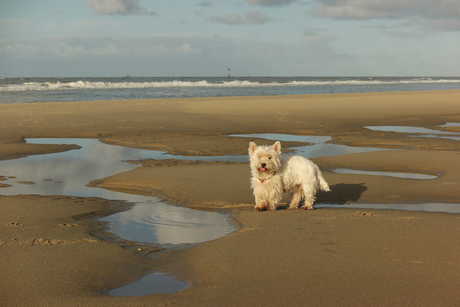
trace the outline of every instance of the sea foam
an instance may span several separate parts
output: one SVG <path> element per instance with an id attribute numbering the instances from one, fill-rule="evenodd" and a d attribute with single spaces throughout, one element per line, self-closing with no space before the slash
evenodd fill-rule
<path id="1" fill-rule="evenodd" d="M 341 80 L 340 79 L 324 80 L 319 79 L 317 80 L 292 80 L 286 81 L 281 78 L 274 78 L 266 79 L 262 78 L 259 80 L 233 80 L 227 81 L 220 79 L 217 81 L 201 80 L 193 81 L 171 80 L 165 81 L 125 82 L 127 81 L 115 82 L 89 81 L 81 80 L 69 82 L 51 82 L 47 81 L 43 82 L 27 82 L 12 84 L 7 84 L 0 86 L 0 91 L 6 92 L 25 91 L 42 91 L 65 90 L 88 89 L 131 89 L 154 88 L 186 88 L 197 87 L 209 88 L 268 87 L 274 87 L 289 86 L 293 87 L 306 86 L 338 86 L 361 85 L 381 85 L 414 84 L 429 84 L 460 83 L 460 79 L 439 79 L 425 78 L 403 79 L 382 79 L 378 80 L 371 78 L 361 78 Z"/>

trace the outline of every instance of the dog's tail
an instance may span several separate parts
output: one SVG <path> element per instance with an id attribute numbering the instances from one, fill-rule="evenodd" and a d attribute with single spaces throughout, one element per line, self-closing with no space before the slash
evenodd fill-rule
<path id="1" fill-rule="evenodd" d="M 327 192 L 330 191 L 329 185 L 328 184 L 322 175 L 321 171 L 319 170 L 318 166 L 316 166 L 317 170 L 317 178 L 318 184 L 320 189 Z"/>

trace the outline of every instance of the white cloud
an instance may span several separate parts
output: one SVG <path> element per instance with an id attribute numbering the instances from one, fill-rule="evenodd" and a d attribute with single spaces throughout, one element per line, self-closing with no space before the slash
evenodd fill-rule
<path id="1" fill-rule="evenodd" d="M 264 24 L 270 21 L 272 21 L 274 20 L 263 14 L 259 12 L 249 11 L 245 13 L 245 18 L 248 24 Z"/>
<path id="2" fill-rule="evenodd" d="M 426 33 L 437 32 L 460 31 L 460 18 L 444 19 L 417 18 L 411 18 L 406 22 L 401 24 L 401 26 L 411 28 L 409 27 L 414 27 L 421 33 L 428 34 Z"/>
<path id="3" fill-rule="evenodd" d="M 313 0 L 318 4 L 309 11 L 314 16 L 342 19 L 382 19 L 401 18 L 415 16 L 430 18 L 460 18 L 460 0 L 370 0 L 366 1 L 360 0 Z"/>
<path id="4" fill-rule="evenodd" d="M 87 34 L 94 33 L 94 29 L 98 29 L 99 33 L 107 32 L 108 33 L 112 33 L 122 28 L 123 24 L 122 22 L 113 20 L 105 20 L 101 19 L 95 20 L 88 20 L 81 19 L 77 20 L 71 20 L 65 23 L 58 23 L 52 22 L 45 26 L 44 28 L 52 34 L 54 35 L 65 34 L 69 35 L 70 34 Z"/>
<path id="5" fill-rule="evenodd" d="M 287 6 L 299 0 L 244 0 L 248 3 L 252 5 L 257 5 L 269 7 L 282 6 Z"/>
<path id="6" fill-rule="evenodd" d="M 83 37 L 61 36 L 55 36 L 37 39 L 9 40 L 0 40 L 0 56 L 13 58 L 39 60 L 48 58 L 70 59 L 80 58 L 90 56 L 106 56 L 119 54 L 120 51 L 116 44 L 107 38 L 101 37 Z"/>
<path id="7" fill-rule="evenodd" d="M 215 21 L 213 22 L 228 24 L 233 25 L 244 24 L 244 21 L 240 15 L 236 13 L 230 13 L 225 16 L 213 16 L 207 19 L 210 21 Z"/>
<path id="8" fill-rule="evenodd" d="M 327 31 L 322 29 L 309 28 L 304 31 L 303 38 L 303 43 L 310 44 L 319 44 L 323 45 L 335 39 L 335 36 L 327 33 Z"/>
<path id="9" fill-rule="evenodd" d="M 183 44 L 180 48 L 179 50 L 183 53 L 187 54 L 198 53 L 202 53 L 202 50 L 199 48 L 195 48 L 193 47 L 189 44 Z"/>
<path id="10" fill-rule="evenodd" d="M 51 50 L 56 56 L 66 58 L 70 58 L 74 57 L 79 56 L 86 52 L 82 46 L 78 45 L 68 45 L 67 42 L 61 42 Z"/>
<path id="11" fill-rule="evenodd" d="M 460 7 L 460 0 L 370 0 L 366 1 L 362 0 L 312 0 L 317 4 L 307 11 L 311 16 L 338 19 L 345 19 L 366 20 L 375 19 L 398 20 L 409 20 L 409 22 L 400 23 L 399 26 L 406 27 L 412 27 L 412 29 L 406 28 L 405 34 L 425 34 L 438 31 L 459 31 Z"/>
<path id="12" fill-rule="evenodd" d="M 113 76 L 119 75 L 156 76 L 169 76 L 226 75 L 229 67 L 235 75 L 324 75 L 407 74 L 433 74 L 438 71 L 444 74 L 454 73 L 455 67 L 456 42 L 452 42 L 449 46 L 436 53 L 436 57 L 444 56 L 443 60 L 435 59 L 430 52 L 423 48 L 416 49 L 420 56 L 409 57 L 400 52 L 400 47 L 394 47 L 399 51 L 373 49 L 367 50 L 361 48 L 357 51 L 343 49 L 340 43 L 341 37 L 329 30 L 318 28 L 306 28 L 303 33 L 302 40 L 295 44 L 261 41 L 234 34 L 224 35 L 168 34 L 137 37 L 85 36 L 57 36 L 34 39 L 0 39 L 0 63 L 2 75 L 9 76 Z M 413 57 L 430 64 L 428 68 L 422 68 L 414 62 Z M 421 42 L 420 46 L 433 45 L 428 37 L 426 44 Z M 413 50 L 406 48 L 406 53 Z"/>
<path id="13" fill-rule="evenodd" d="M 274 20 L 274 19 L 270 18 L 264 14 L 259 12 L 252 11 L 248 11 L 242 16 L 236 13 L 230 13 L 225 16 L 213 16 L 207 19 L 209 21 L 232 25 L 261 25 Z"/>
<path id="14" fill-rule="evenodd" d="M 32 27 L 33 23 L 33 21 L 29 19 L 21 18 L 1 18 L 0 21 L 0 36 L 5 38 L 6 37 L 11 37 L 20 33 L 28 30 Z"/>
<path id="15" fill-rule="evenodd" d="M 332 50 L 329 44 L 337 39 L 336 35 L 330 33 L 328 30 L 315 28 L 309 28 L 304 31 L 303 37 L 302 44 L 305 50 L 309 57 L 313 57 L 316 60 L 321 61 L 327 59 L 327 61 L 339 61 L 349 59 L 353 58 L 349 55 L 345 54 L 339 54 Z"/>
<path id="16" fill-rule="evenodd" d="M 94 12 L 98 14 L 109 15 L 134 15 L 143 14 L 156 15 L 152 12 L 149 13 L 146 8 L 140 5 L 139 0 L 85 0 L 85 2 Z"/>
<path id="17" fill-rule="evenodd" d="M 183 39 L 176 39 L 168 38 L 164 39 L 160 38 L 152 38 L 147 39 L 140 44 L 150 45 L 149 54 L 147 54 L 143 51 L 139 50 L 131 50 L 136 56 L 145 57 L 149 57 L 158 58 L 163 57 L 166 59 L 178 59 L 181 57 L 197 55 L 202 54 L 203 50 L 199 47 L 195 47 L 188 43 L 181 43 Z"/>
<path id="18" fill-rule="evenodd" d="M 117 38 L 97 36 L 54 36 L 37 39 L 9 40 L 0 40 L 0 57 L 8 58 L 38 60 L 58 58 L 68 60 L 91 58 L 96 59 L 106 57 L 116 57 L 120 58 L 124 57 L 143 58 L 177 58 L 181 56 L 190 56 L 202 54 L 204 49 L 186 41 L 191 38 L 180 37 L 182 38 L 157 36 L 130 38 Z"/>
<path id="19" fill-rule="evenodd" d="M 35 55 L 39 53 L 40 49 L 38 47 L 30 45 L 27 45 L 21 42 L 15 42 L 8 40 L 0 40 L 0 56 L 4 56 L 8 57 L 17 58 L 27 57 L 31 55 Z"/>
<path id="20" fill-rule="evenodd" d="M 198 6 L 207 7 L 212 7 L 212 2 L 210 1 L 204 0 L 197 4 Z"/>
<path id="21" fill-rule="evenodd" d="M 119 50 L 117 46 L 112 42 L 107 42 L 106 44 L 95 47 L 97 48 L 92 48 L 90 52 L 91 54 L 103 56 L 118 54 L 119 52 Z"/>

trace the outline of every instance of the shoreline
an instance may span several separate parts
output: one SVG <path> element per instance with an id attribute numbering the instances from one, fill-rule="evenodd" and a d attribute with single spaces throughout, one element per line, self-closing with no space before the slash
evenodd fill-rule
<path id="1" fill-rule="evenodd" d="M 103 188 L 129 189 L 141 193 L 154 193 L 181 205 L 203 210 L 228 209 L 243 227 L 226 237 L 182 250 L 161 251 L 124 248 L 125 242 L 102 241 L 87 234 L 102 231 L 99 225 L 80 219 L 101 212 L 108 214 L 116 209 L 110 201 L 99 199 L 28 195 L 0 197 L 1 222 L 0 266 L 9 269 L 0 283 L 0 303 L 19 306 L 80 305 L 120 306 L 178 304 L 189 306 L 214 306 L 223 302 L 274 305 L 282 304 L 349 305 L 365 304 L 370 305 L 418 306 L 441 302 L 446 306 L 459 305 L 460 296 L 454 287 L 460 280 L 459 216 L 455 214 L 365 209 L 336 208 L 256 213 L 252 211 L 253 199 L 249 184 L 249 168 L 247 163 L 190 163 L 182 161 L 145 161 L 136 169 L 98 180 L 95 184 Z M 397 149 L 312 159 L 322 170 L 333 192 L 319 194 L 317 203 L 399 203 L 436 202 L 457 203 L 460 198 L 460 166 L 452 162 L 458 159 L 459 141 L 408 137 L 401 133 L 373 131 L 362 128 L 367 125 L 436 126 L 449 122 L 460 122 L 460 90 L 443 91 L 283 96 L 274 96 L 69 102 L 62 103 L 0 104 L 0 160 L 28 155 L 68 150 L 75 147 L 67 145 L 40 145 L 23 143 L 24 138 L 36 137 L 97 138 L 106 143 L 146 149 L 162 149 L 177 155 L 246 155 L 249 139 L 226 137 L 226 135 L 249 133 L 274 133 L 332 136 L 332 143 L 350 146 L 390 148 Z M 192 285 L 179 293 L 122 298 L 103 295 L 101 290 L 131 282 L 150 271 L 162 271 Z M 337 167 L 368 170 L 421 173 L 441 173 L 440 177 L 430 180 L 415 180 L 377 176 L 335 173 L 329 170 Z M 438 129 L 460 133 L 460 126 Z M 267 251 L 273 252 L 273 257 L 266 257 Z"/>

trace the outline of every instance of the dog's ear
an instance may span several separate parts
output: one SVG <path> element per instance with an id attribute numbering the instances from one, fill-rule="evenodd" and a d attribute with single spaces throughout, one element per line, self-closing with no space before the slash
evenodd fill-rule
<path id="1" fill-rule="evenodd" d="M 257 145 L 253 142 L 250 142 L 249 145 L 249 155 L 252 155 L 255 151 L 257 149 Z"/>
<path id="2" fill-rule="evenodd" d="M 279 141 L 278 141 L 271 147 L 279 154 L 281 154 L 281 145 Z"/>

